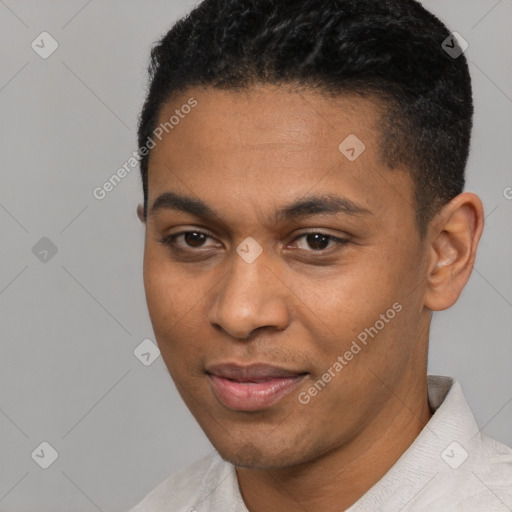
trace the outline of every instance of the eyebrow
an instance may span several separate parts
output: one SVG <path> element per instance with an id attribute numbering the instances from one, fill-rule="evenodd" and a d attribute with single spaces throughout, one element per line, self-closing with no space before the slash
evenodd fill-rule
<path id="1" fill-rule="evenodd" d="M 277 222 L 285 221 L 313 215 L 328 214 L 333 215 L 341 213 L 352 215 L 372 215 L 371 211 L 346 198 L 341 197 L 333 194 L 324 194 L 320 195 L 307 196 L 283 207 L 274 214 Z M 206 219 L 215 219 L 222 222 L 222 215 L 202 201 L 191 197 L 171 192 L 166 192 L 157 197 L 150 209 L 150 215 L 154 215 L 158 210 L 172 210 L 185 212 Z"/>

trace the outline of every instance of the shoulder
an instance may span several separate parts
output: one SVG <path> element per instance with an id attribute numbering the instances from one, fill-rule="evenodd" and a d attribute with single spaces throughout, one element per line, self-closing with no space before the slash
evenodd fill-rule
<path id="1" fill-rule="evenodd" d="M 508 496 L 507 504 L 512 507 L 512 448 L 494 439 L 482 434 L 481 437 L 480 448 L 476 463 L 473 468 L 473 473 L 487 490 L 499 494 L 504 493 Z"/>
<path id="2" fill-rule="evenodd" d="M 438 376 L 429 376 L 429 403 L 434 412 L 433 416 L 412 444 L 382 479 L 356 505 L 353 510 L 368 510 L 430 512 L 434 510 L 453 512 L 512 511 L 512 449 L 481 432 L 457 382 L 451 378 Z M 375 508 L 374 502 L 381 506 Z"/>
<path id="3" fill-rule="evenodd" d="M 207 487 L 215 488 L 215 484 L 225 478 L 224 474 L 230 470 L 228 463 L 222 460 L 219 453 L 215 452 L 196 461 L 168 477 L 145 496 L 143 500 L 128 512 L 166 512 L 170 510 L 174 512 L 186 512 L 194 510 L 194 505 L 201 497 L 203 493 L 208 491 Z"/>
<path id="4" fill-rule="evenodd" d="M 505 445 L 483 434 L 479 434 L 468 447 L 468 458 L 459 468 L 446 468 L 438 477 L 439 502 L 443 504 L 449 512 L 478 512 L 483 510 L 502 511 L 512 510 L 512 449 Z"/>

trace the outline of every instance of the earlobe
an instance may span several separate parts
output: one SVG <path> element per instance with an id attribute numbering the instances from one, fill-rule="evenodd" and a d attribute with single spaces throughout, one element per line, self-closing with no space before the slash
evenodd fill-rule
<path id="1" fill-rule="evenodd" d="M 145 224 L 144 212 L 144 208 L 142 204 L 139 204 L 137 207 L 137 215 L 141 223 Z"/>
<path id="2" fill-rule="evenodd" d="M 447 204 L 438 215 L 433 224 L 431 234 L 431 258 L 429 272 L 427 276 L 427 286 L 425 300 L 425 307 L 433 311 L 446 309 L 452 306 L 458 299 L 471 274 L 476 256 L 476 252 L 483 228 L 483 207 L 480 199 L 473 193 L 462 193 Z"/>

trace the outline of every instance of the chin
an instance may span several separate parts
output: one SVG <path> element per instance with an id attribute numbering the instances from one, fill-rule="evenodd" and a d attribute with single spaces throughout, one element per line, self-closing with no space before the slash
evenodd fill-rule
<path id="1" fill-rule="evenodd" d="M 236 453 L 230 450 L 228 452 L 219 450 L 220 456 L 226 461 L 237 467 L 256 470 L 269 470 L 287 467 L 294 464 L 284 460 L 279 456 L 260 453 L 254 446 L 249 446 Z"/>
<path id="2" fill-rule="evenodd" d="M 299 447 L 297 443 L 289 443 L 293 446 L 284 446 L 282 442 L 279 443 L 279 448 L 264 440 L 261 443 L 255 440 L 254 442 L 249 441 L 235 442 L 231 439 L 227 439 L 225 444 L 213 443 L 215 448 L 223 459 L 237 467 L 258 470 L 268 470 L 284 468 L 297 465 L 308 461 L 309 460 L 303 448 Z"/>

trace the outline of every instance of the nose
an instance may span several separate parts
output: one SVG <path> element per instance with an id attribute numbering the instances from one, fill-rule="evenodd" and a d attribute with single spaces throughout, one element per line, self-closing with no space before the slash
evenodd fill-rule
<path id="1" fill-rule="evenodd" d="M 219 285 L 209 313 L 209 319 L 212 324 L 224 331 L 233 338 L 248 339 L 255 330 L 265 327 L 276 330 L 284 330 L 289 323 L 289 317 L 288 302 L 291 292 L 285 283 L 285 278 L 279 276 L 278 271 L 273 269 L 269 258 L 263 252 L 255 261 L 248 263 L 236 253 L 233 253 L 231 266 Z"/>

